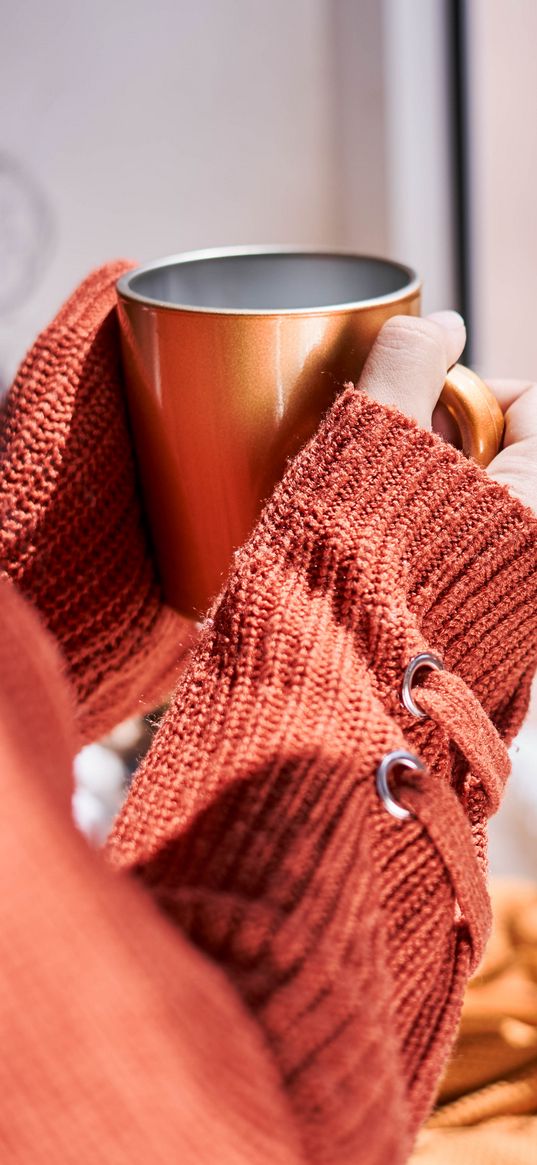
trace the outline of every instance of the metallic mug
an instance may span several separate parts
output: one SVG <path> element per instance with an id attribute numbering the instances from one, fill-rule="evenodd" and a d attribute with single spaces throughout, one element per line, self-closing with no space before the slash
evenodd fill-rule
<path id="1" fill-rule="evenodd" d="M 420 281 L 412 270 L 394 262 L 342 252 L 265 247 L 199 251 L 166 258 L 122 275 L 117 286 L 123 362 L 128 403 L 146 507 L 166 600 L 183 614 L 199 619 L 223 584 L 235 550 L 249 535 L 266 498 L 282 475 L 288 458 L 296 453 L 317 428 L 320 419 L 346 381 L 358 379 L 376 334 L 392 314 L 420 314 Z M 486 465 L 500 448 L 504 419 L 492 393 L 475 374 L 457 364 L 448 375 L 441 399 L 460 429 L 463 452 Z"/>

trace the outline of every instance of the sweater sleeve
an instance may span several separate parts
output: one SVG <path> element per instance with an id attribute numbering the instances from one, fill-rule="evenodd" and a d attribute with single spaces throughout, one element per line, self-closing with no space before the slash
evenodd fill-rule
<path id="1" fill-rule="evenodd" d="M 110 839 L 107 857 L 117 868 L 135 870 L 171 918 L 226 971 L 263 1030 L 291 1104 L 308 1161 L 325 1164 L 405 1162 L 420 1121 L 427 1113 L 455 1034 L 464 985 L 481 950 L 468 954 L 467 931 L 487 933 L 487 908 L 483 887 L 485 817 L 497 803 L 508 769 L 504 743 L 521 723 L 537 658 L 537 524 L 528 510 L 472 463 L 395 411 L 380 407 L 351 387 L 338 400 L 319 432 L 289 468 L 207 620 L 202 638 Z M 375 776 L 382 758 L 400 748 L 416 754 L 426 766 L 420 810 L 403 822 L 390 816 L 376 793 Z M 441 656 L 446 670 L 423 681 L 417 691 L 428 716 L 418 720 L 400 706 L 401 681 L 411 659 L 425 650 Z"/>
<path id="2" fill-rule="evenodd" d="M 29 606 L 5 580 L 0 582 L 0 786 L 2 794 L 0 934 L 0 1029 L 2 1033 L 0 1131 L 2 1165 L 155 1165 L 298 1165 L 302 1161 L 295 1128 L 272 1061 L 257 1026 L 226 975 L 170 925 L 142 887 L 129 878 L 115 876 L 75 830 L 70 815 L 73 709 L 57 648 Z"/>
<path id="3" fill-rule="evenodd" d="M 183 658 L 192 637 L 193 626 L 163 603 L 142 509 L 122 388 L 115 283 L 130 264 L 116 260 L 89 274 L 37 339 L 22 364 L 0 412 L 0 568 L 34 604 L 61 647 L 76 700 L 76 722 L 80 741 L 95 740 L 128 715 L 154 708 L 174 688 Z"/>

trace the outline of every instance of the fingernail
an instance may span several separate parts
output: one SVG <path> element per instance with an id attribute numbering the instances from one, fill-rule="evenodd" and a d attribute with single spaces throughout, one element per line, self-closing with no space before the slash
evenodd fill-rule
<path id="1" fill-rule="evenodd" d="M 465 326 L 464 318 L 456 311 L 450 310 L 431 313 L 427 316 L 429 320 L 436 323 L 447 330 L 455 330 Z"/>

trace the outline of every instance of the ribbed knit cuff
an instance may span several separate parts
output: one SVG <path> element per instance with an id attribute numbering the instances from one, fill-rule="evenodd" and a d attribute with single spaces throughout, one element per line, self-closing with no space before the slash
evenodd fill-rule
<path id="1" fill-rule="evenodd" d="M 531 511 L 479 467 L 433 433 L 427 433 L 395 409 L 380 406 L 352 387 L 344 391 L 319 433 L 293 465 L 262 518 L 260 529 L 243 555 L 281 548 L 297 570 L 307 572 L 312 588 L 329 588 L 344 620 L 354 626 L 383 697 L 394 712 L 398 708 L 401 679 L 408 662 L 418 651 L 433 650 L 470 686 L 502 735 L 510 740 L 520 726 L 528 705 L 531 680 L 537 667 L 537 520 Z"/>

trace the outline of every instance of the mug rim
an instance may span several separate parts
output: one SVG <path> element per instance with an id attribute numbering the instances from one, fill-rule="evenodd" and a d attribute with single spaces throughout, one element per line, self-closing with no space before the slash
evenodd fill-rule
<path id="1" fill-rule="evenodd" d="M 117 281 L 116 288 L 119 296 L 148 308 L 205 315 L 261 317 L 297 316 L 301 317 L 360 311 L 396 302 L 404 302 L 420 293 L 423 282 L 411 267 L 392 259 L 358 252 L 351 249 L 288 244 L 267 244 L 218 247 L 186 251 L 156 259 L 125 272 Z M 395 291 L 361 300 L 303 308 L 221 308 L 164 301 L 135 291 L 130 285 L 131 280 L 148 272 L 169 266 L 222 258 L 245 257 L 262 257 L 266 255 L 280 255 L 313 256 L 356 259 L 390 266 L 406 277 L 407 281 L 404 286 Z"/>

